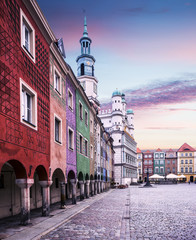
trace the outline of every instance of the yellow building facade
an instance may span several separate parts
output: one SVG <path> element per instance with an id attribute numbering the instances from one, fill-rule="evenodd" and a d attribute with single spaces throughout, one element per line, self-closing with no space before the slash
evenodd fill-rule
<path id="1" fill-rule="evenodd" d="M 178 176 L 184 175 L 186 178 L 186 182 L 194 182 L 196 179 L 196 150 L 192 147 L 186 143 L 184 143 L 179 149 L 177 153 L 177 172 Z"/>

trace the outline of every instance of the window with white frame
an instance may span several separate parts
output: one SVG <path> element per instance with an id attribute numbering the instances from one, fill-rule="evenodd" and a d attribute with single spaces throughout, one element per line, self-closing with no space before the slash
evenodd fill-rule
<path id="1" fill-rule="evenodd" d="M 152 173 L 152 169 L 150 167 L 149 169 L 149 173 Z"/>
<path id="2" fill-rule="evenodd" d="M 54 116 L 55 134 L 55 142 L 59 143 L 60 145 L 62 142 L 62 120 L 58 117 L 55 115 Z"/>
<path id="3" fill-rule="evenodd" d="M 21 122 L 37 130 L 37 93 L 27 84 L 21 79 L 20 80 L 20 94 L 21 116 Z"/>
<path id="4" fill-rule="evenodd" d="M 160 169 L 160 173 L 164 173 L 164 169 L 161 167 Z"/>
<path id="5" fill-rule="evenodd" d="M 68 146 L 70 150 L 73 150 L 74 148 L 74 133 L 73 129 L 69 128 L 68 129 L 68 140 L 69 146 Z"/>
<path id="6" fill-rule="evenodd" d="M 88 113 L 85 109 L 85 124 L 88 125 Z"/>
<path id="7" fill-rule="evenodd" d="M 181 164 L 185 163 L 184 162 L 184 160 L 181 160 Z"/>
<path id="8" fill-rule="evenodd" d="M 79 100 L 79 115 L 81 120 L 83 120 L 83 106 L 81 102 Z"/>
<path id="9" fill-rule="evenodd" d="M 185 156 L 188 156 L 188 153 L 185 153 Z"/>
<path id="10" fill-rule="evenodd" d="M 91 118 L 90 123 L 90 130 L 93 134 L 93 120 Z"/>
<path id="11" fill-rule="evenodd" d="M 155 169 L 155 173 L 159 173 L 159 168 L 157 166 Z"/>
<path id="12" fill-rule="evenodd" d="M 55 68 L 54 75 L 54 88 L 59 95 L 61 95 L 61 78 L 59 73 Z"/>
<path id="13" fill-rule="evenodd" d="M 73 96 L 72 92 L 68 89 L 68 105 L 69 109 L 73 110 Z"/>
<path id="14" fill-rule="evenodd" d="M 189 164 L 192 164 L 192 159 L 190 159 L 189 162 Z"/>
<path id="15" fill-rule="evenodd" d="M 184 168 L 181 168 L 181 173 L 185 172 L 184 171 Z"/>
<path id="16" fill-rule="evenodd" d="M 89 155 L 88 154 L 88 142 L 85 138 L 85 156 Z"/>
<path id="17" fill-rule="evenodd" d="M 185 173 L 188 173 L 188 167 L 185 167 Z"/>
<path id="18" fill-rule="evenodd" d="M 186 164 L 188 164 L 188 160 L 186 158 L 185 163 Z"/>
<path id="19" fill-rule="evenodd" d="M 83 151 L 83 138 L 80 134 L 79 140 L 80 144 L 80 152 L 82 155 Z"/>
<path id="20" fill-rule="evenodd" d="M 26 16 L 20 8 L 20 10 L 21 34 L 21 46 L 32 60 L 35 62 L 35 31 L 29 20 L 28 20 Z"/>
<path id="21" fill-rule="evenodd" d="M 192 167 L 190 167 L 189 170 L 190 173 L 192 173 Z"/>

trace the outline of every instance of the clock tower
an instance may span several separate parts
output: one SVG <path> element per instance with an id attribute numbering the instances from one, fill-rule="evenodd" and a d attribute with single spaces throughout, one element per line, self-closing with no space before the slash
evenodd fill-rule
<path id="1" fill-rule="evenodd" d="M 95 59 L 91 54 L 91 46 L 92 40 L 88 37 L 87 24 L 86 17 L 84 17 L 84 30 L 82 38 L 80 39 L 81 49 L 81 55 L 78 56 L 76 60 L 77 64 L 77 77 L 86 94 L 89 99 L 89 101 L 93 103 L 94 107 L 97 109 L 100 105 L 98 100 L 97 99 L 97 87 L 98 81 L 94 75 L 94 67 Z"/>

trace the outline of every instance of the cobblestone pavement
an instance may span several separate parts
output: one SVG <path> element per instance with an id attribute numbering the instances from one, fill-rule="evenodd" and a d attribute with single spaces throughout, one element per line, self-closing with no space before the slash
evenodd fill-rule
<path id="1" fill-rule="evenodd" d="M 124 219 L 124 215 L 126 214 L 127 201 L 128 203 L 130 198 L 129 189 L 116 189 L 104 197 L 73 217 L 71 220 L 57 228 L 41 238 L 47 240 L 51 239 L 66 240 L 75 240 L 88 239 L 92 240 L 96 239 L 105 240 L 111 239 L 115 240 L 124 239 L 130 239 L 129 226 L 129 219 Z M 128 223 L 128 229 L 127 226 L 127 221 Z"/>
<path id="2" fill-rule="evenodd" d="M 156 186 L 153 188 L 140 188 L 136 186 L 132 186 L 127 189 L 117 189 L 111 192 L 101 199 L 95 202 L 84 210 L 77 214 L 68 221 L 41 238 L 45 240 L 53 239 L 64 240 L 75 240 L 88 239 L 93 240 L 98 239 L 103 240 L 105 239 L 110 240 L 122 240 L 127 239 L 136 240 L 152 240 L 156 239 L 165 240 L 191 240 L 196 239 L 196 205 L 195 201 L 196 195 L 196 184 L 180 184 L 176 185 L 165 185 Z"/>
<path id="3" fill-rule="evenodd" d="M 156 239 L 164 240 L 168 239 L 173 240 L 191 240 L 196 239 L 196 184 L 179 184 L 177 185 L 165 185 L 155 186 L 155 188 L 130 188 L 130 235 L 132 240 L 151 239 Z"/>

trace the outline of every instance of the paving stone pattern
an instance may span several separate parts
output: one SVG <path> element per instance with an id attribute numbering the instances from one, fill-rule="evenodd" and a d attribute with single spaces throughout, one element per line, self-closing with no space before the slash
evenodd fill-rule
<path id="1" fill-rule="evenodd" d="M 196 184 L 180 184 L 165 186 L 161 185 L 153 188 L 141 188 L 134 186 L 127 189 L 116 189 L 91 205 L 81 212 L 77 214 L 67 222 L 41 238 L 47 240 L 51 239 L 66 240 L 77 240 L 88 239 L 93 240 L 97 239 L 104 240 L 129 240 L 127 239 L 136 240 L 152 240 L 156 239 L 165 240 L 192 240 L 196 239 L 196 205 L 195 201 L 196 193 Z"/>
<path id="2" fill-rule="evenodd" d="M 144 239 L 146 240 L 150 239 L 163 240 L 169 239 L 170 240 L 195 240 L 196 238 L 196 184 L 179 184 L 177 185 L 168 185 L 170 186 L 162 185 L 158 186 L 155 188 L 130 188 L 130 235 L 132 240 L 140 240 Z"/>

